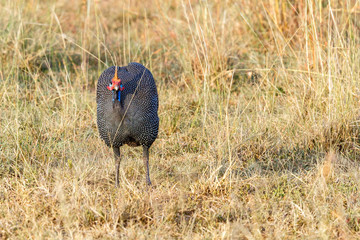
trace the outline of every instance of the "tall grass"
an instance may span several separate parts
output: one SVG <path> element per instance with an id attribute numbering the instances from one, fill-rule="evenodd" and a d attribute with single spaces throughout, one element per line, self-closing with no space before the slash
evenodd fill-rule
<path id="1" fill-rule="evenodd" d="M 195 1 L 185 0 L 163 1 L 36 1 L 0 1 L 0 165 L 0 239 L 120 238 L 178 238 L 193 239 L 246 238 L 251 239 L 272 238 L 359 238 L 360 205 L 358 194 L 360 183 L 359 171 L 360 3 L 354 0 L 338 1 L 287 0 L 249 1 Z M 122 147 L 121 182 L 119 189 L 114 188 L 114 162 L 111 152 L 99 138 L 96 126 L 95 83 L 101 72 L 111 65 L 124 65 L 133 61 L 140 62 L 151 70 L 157 82 L 160 101 L 160 134 L 151 150 L 150 171 L 154 185 L 151 190 L 146 188 L 140 149 Z"/>

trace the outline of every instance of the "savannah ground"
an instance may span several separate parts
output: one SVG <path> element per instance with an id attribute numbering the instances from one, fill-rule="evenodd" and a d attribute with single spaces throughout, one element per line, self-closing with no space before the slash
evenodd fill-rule
<path id="1" fill-rule="evenodd" d="M 355 0 L 333 1 L 292 0 L 190 1 L 186 0 L 156 1 L 64 1 L 12 1 L 0 0 L 0 239 L 152 239 L 156 238 L 207 239 L 295 239 L 360 238 L 360 151 L 359 146 L 360 54 L 360 2 Z M 140 62 L 151 70 L 157 83 L 160 101 L 160 133 L 150 151 L 150 175 L 154 184 L 149 190 L 146 186 L 144 168 L 141 158 L 141 148 L 122 147 L 121 179 L 120 188 L 114 188 L 115 169 L 112 151 L 101 141 L 97 132 L 95 94 L 97 78 L 103 70 L 112 65 L 125 65 L 133 61 Z"/>

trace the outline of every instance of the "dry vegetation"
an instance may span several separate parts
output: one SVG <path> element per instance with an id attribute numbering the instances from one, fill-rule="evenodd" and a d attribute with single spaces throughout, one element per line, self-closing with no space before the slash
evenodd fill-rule
<path id="1" fill-rule="evenodd" d="M 72 0 L 44 1 L 36 0 L 12 1 L 0 0 L 0 239 L 115 239 L 119 238 L 142 239 L 164 238 L 211 239 L 360 238 L 360 164 L 359 138 L 360 62 L 360 2 L 353 0 L 323 1 L 309 0 L 223 1 L 217 0 L 193 1 L 183 0 L 159 1 Z M 120 188 L 114 188 L 114 162 L 112 153 L 99 138 L 96 126 L 95 86 L 98 77 L 103 70 L 112 65 L 125 65 L 131 61 L 141 62 L 152 71 L 157 83 L 160 96 L 160 133 L 151 150 L 150 169 L 153 185 L 151 189 L 146 188 L 140 148 L 123 147 Z"/>

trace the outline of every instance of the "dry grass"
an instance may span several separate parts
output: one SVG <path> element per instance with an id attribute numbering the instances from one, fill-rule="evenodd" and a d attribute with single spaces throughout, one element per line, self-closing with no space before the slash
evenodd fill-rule
<path id="1" fill-rule="evenodd" d="M 186 0 L 160 1 L 71 1 L 0 1 L 0 235 L 0 239 L 116 239 L 120 237 L 134 239 L 172 238 L 197 239 L 259 239 L 336 238 L 347 239 L 360 237 L 359 163 L 360 35 L 360 2 L 354 0 L 338 1 L 286 0 L 250 1 L 190 1 Z M 121 169 L 121 185 L 119 189 L 114 188 L 114 163 L 111 150 L 100 141 L 96 127 L 95 84 L 100 73 L 110 65 L 124 65 L 132 61 L 141 62 L 151 70 L 156 79 L 160 96 L 160 135 L 151 150 L 150 172 L 154 188 L 146 189 L 140 149 L 124 147 Z"/>

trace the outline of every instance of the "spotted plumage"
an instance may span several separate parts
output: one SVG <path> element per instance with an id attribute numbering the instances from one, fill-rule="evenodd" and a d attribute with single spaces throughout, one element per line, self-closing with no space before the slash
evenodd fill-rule
<path id="1" fill-rule="evenodd" d="M 159 125 L 158 110 L 158 97 L 156 85 L 151 72 L 142 65 L 138 63 L 131 63 L 127 66 L 123 67 L 117 67 L 117 76 L 115 76 L 115 68 L 114 66 L 107 69 L 99 76 L 97 87 L 97 123 L 100 136 L 109 147 L 113 148 L 116 165 L 116 186 L 119 182 L 120 147 L 125 144 L 132 146 L 143 146 L 143 156 L 147 174 L 146 179 L 148 184 L 151 184 L 149 174 L 148 164 L 149 148 L 157 137 Z M 114 77 L 120 79 L 122 86 L 121 95 L 118 90 L 108 90 L 114 87 L 109 88 Z M 119 100 L 117 96 L 121 96 Z"/>

